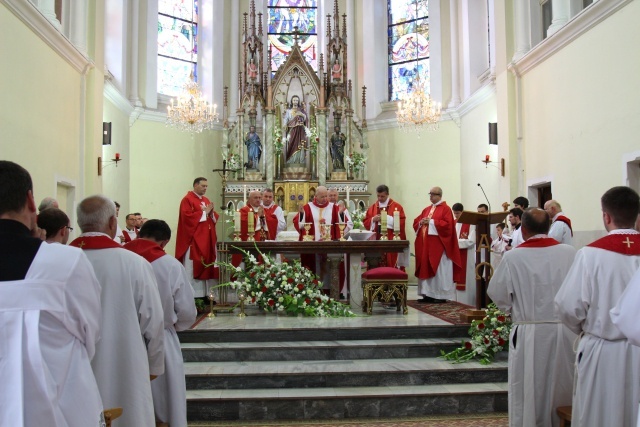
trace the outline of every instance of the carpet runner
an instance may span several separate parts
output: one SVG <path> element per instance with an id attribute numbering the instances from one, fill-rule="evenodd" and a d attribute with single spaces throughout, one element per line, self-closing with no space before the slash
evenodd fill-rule
<path id="1" fill-rule="evenodd" d="M 473 307 L 454 301 L 449 301 L 445 303 L 435 304 L 421 303 L 415 300 L 407 301 L 407 305 L 419 311 L 433 316 L 450 323 L 457 325 L 469 324 L 460 320 L 460 314 L 469 309 L 473 309 Z"/>

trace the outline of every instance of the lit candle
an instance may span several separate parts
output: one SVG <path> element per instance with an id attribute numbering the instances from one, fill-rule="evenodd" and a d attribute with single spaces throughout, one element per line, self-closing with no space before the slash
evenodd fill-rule
<path id="1" fill-rule="evenodd" d="M 120 160 L 120 153 L 115 153 L 115 160 Z"/>
<path id="2" fill-rule="evenodd" d="M 382 209 L 380 215 L 381 233 L 386 235 L 387 229 L 387 213 L 386 209 Z"/>
<path id="3" fill-rule="evenodd" d="M 393 230 L 395 232 L 399 232 L 400 230 L 400 215 L 398 210 L 396 209 L 393 214 L 394 223 Z"/>
<path id="4" fill-rule="evenodd" d="M 244 188 L 244 192 L 243 201 L 245 206 L 246 206 L 247 200 L 247 186 L 245 185 L 242 187 Z"/>
<path id="5" fill-rule="evenodd" d="M 349 203 L 350 201 L 350 188 L 348 185 L 346 188 L 346 199 L 347 211 L 350 207 Z"/>
<path id="6" fill-rule="evenodd" d="M 236 210 L 234 213 L 234 231 L 236 232 L 240 232 L 240 225 L 241 219 L 239 210 Z"/>
<path id="7" fill-rule="evenodd" d="M 485 157 L 485 161 L 488 162 L 490 161 L 490 155 L 487 154 Z"/>
<path id="8" fill-rule="evenodd" d="M 254 214 L 253 209 L 250 209 L 247 214 L 248 216 L 247 220 L 248 224 L 248 233 L 252 233 L 255 231 L 254 228 Z"/>

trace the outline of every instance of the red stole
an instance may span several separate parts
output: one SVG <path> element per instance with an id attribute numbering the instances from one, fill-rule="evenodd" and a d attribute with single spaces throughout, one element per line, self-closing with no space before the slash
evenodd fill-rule
<path id="1" fill-rule="evenodd" d="M 270 240 L 275 240 L 277 235 L 278 229 L 277 231 L 278 223 L 278 218 L 276 214 L 276 210 L 279 206 L 273 202 L 270 207 L 265 207 L 263 206 L 269 230 L 269 236 Z M 272 225 L 272 220 L 275 219 L 275 225 Z M 269 220 L 269 217 L 273 217 L 273 219 Z"/>
<path id="2" fill-rule="evenodd" d="M 456 284 L 456 289 L 464 291 L 466 288 L 466 276 L 467 270 L 468 250 L 466 247 L 465 249 L 459 248 L 460 256 L 460 266 L 454 264 L 453 269 L 453 279 Z M 458 239 L 468 239 L 470 230 L 470 224 L 462 224 L 460 230 L 459 234 Z"/>
<path id="3" fill-rule="evenodd" d="M 387 206 L 385 209 L 388 215 L 393 216 L 396 209 L 399 213 L 400 217 L 400 236 L 401 240 L 406 240 L 405 228 L 406 218 L 404 211 L 401 205 L 393 200 L 389 198 Z M 375 203 L 369 207 L 365 215 L 364 224 L 365 229 L 371 230 L 372 220 L 373 217 L 380 214 L 382 210 L 379 205 L 379 203 Z M 387 228 L 387 236 L 390 241 L 393 237 L 393 228 Z M 376 233 L 376 240 L 380 240 L 380 233 L 376 226 L 374 230 Z"/>
<path id="4" fill-rule="evenodd" d="M 635 234 L 610 234 L 593 242 L 587 246 L 606 250 L 618 253 L 623 255 L 636 256 L 640 255 L 640 234 L 633 233 Z"/>
<path id="5" fill-rule="evenodd" d="M 128 243 L 132 241 L 132 240 L 129 233 L 127 229 L 126 228 L 123 230 L 122 231 L 124 239 L 124 243 Z M 134 228 L 135 233 L 136 235 L 136 239 L 138 236 L 138 230 Z"/>
<path id="6" fill-rule="evenodd" d="M 513 249 L 526 248 L 541 248 L 554 246 L 560 244 L 558 241 L 552 238 L 544 237 L 546 238 L 532 238 L 522 243 Z"/>
<path id="7" fill-rule="evenodd" d="M 568 226 L 570 230 L 572 238 L 573 236 L 573 232 L 571 224 L 571 220 L 565 216 L 561 215 L 559 216 L 558 216 L 554 222 L 556 221 L 560 221 L 563 222 L 568 225 Z"/>
<path id="8" fill-rule="evenodd" d="M 167 255 L 166 253 L 158 243 L 145 239 L 137 239 L 133 241 L 124 245 L 123 247 L 143 257 L 150 263 L 151 263 L 161 257 Z"/>
<path id="9" fill-rule="evenodd" d="M 331 239 L 335 240 L 339 239 L 339 230 L 338 226 L 339 222 L 339 209 L 336 204 L 332 204 L 331 235 Z M 303 206 L 305 222 L 310 223 L 309 235 L 314 237 L 312 240 L 315 240 L 315 222 L 313 214 L 309 203 Z M 306 233 L 306 229 L 304 228 L 304 224 L 300 225 L 300 215 L 298 214 L 293 218 L 293 222 L 300 235 L 299 237 L 299 241 L 303 241 L 303 237 Z"/>
<path id="10" fill-rule="evenodd" d="M 429 206 L 423 210 L 421 214 L 414 220 L 414 230 L 418 233 L 415 241 L 416 259 L 416 264 L 415 275 L 420 279 L 428 279 L 434 277 L 437 271 L 441 258 L 444 252 L 454 265 L 461 266 L 460 255 L 454 220 L 452 211 L 445 201 L 434 207 Z M 433 222 L 439 235 L 429 235 L 427 226 L 423 226 L 427 229 L 420 230 L 419 223 L 421 219 L 430 217 Z M 430 211 L 434 208 L 434 212 Z"/>
<path id="11" fill-rule="evenodd" d="M 103 235 L 97 236 L 81 236 L 73 240 L 69 245 L 80 248 L 84 250 L 89 250 L 113 248 L 122 248 L 122 246 L 117 243 L 112 239 L 107 236 Z"/>
<path id="12" fill-rule="evenodd" d="M 190 248 L 190 259 L 193 260 L 194 278 L 200 280 L 204 280 L 217 278 L 217 268 L 211 264 L 216 261 L 216 248 L 217 238 L 215 224 L 211 216 L 212 215 L 218 220 L 219 215 L 214 211 L 206 217 L 206 221 L 200 222 L 202 215 L 202 203 L 209 206 L 210 202 L 204 195 L 201 200 L 193 191 L 189 191 L 185 197 L 181 200 L 176 241 L 176 250 L 175 257 L 183 263 L 186 252 Z M 205 263 L 210 267 L 205 267 Z"/>

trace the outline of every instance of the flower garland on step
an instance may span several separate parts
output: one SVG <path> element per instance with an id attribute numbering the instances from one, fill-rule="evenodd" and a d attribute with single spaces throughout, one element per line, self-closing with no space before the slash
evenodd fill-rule
<path id="1" fill-rule="evenodd" d="M 289 315 L 301 314 L 314 317 L 355 317 L 354 313 L 350 311 L 350 307 L 331 298 L 322 292 L 322 284 L 312 272 L 301 265 L 298 260 L 276 263 L 272 257 L 259 251 L 263 263 L 258 263 L 257 257 L 241 249 L 244 254 L 245 269 L 221 262 L 216 264 L 230 269 L 236 276 L 236 280 L 219 286 L 229 286 L 233 289 L 246 291 L 248 296 L 247 303 L 256 304 L 267 311 L 285 313 Z"/>
<path id="2" fill-rule="evenodd" d="M 498 309 L 494 303 L 490 303 L 485 310 L 486 314 L 482 320 L 474 320 L 471 324 L 469 331 L 470 341 L 463 341 L 461 347 L 448 353 L 441 349 L 441 357 L 454 363 L 462 363 L 475 358 L 479 359 L 479 363 L 487 365 L 492 363 L 496 354 L 501 351 L 508 349 L 509 336 L 512 325 L 510 317 L 506 314 Z"/>

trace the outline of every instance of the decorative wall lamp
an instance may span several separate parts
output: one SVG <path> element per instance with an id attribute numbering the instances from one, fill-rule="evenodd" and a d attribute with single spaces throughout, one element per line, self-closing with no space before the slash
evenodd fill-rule
<path id="1" fill-rule="evenodd" d="M 115 153 L 115 157 L 113 159 L 107 160 L 103 160 L 102 157 L 98 157 L 98 176 L 101 176 L 103 168 L 113 164 L 117 167 L 118 162 L 122 160 L 123 160 L 120 155 L 120 153 Z"/>
<path id="2" fill-rule="evenodd" d="M 505 175 L 505 159 L 501 157 L 499 161 L 491 161 L 490 157 L 491 156 L 487 154 L 482 162 L 483 163 L 485 164 L 485 168 L 490 164 L 497 168 L 501 170 L 501 176 L 504 177 Z"/>

